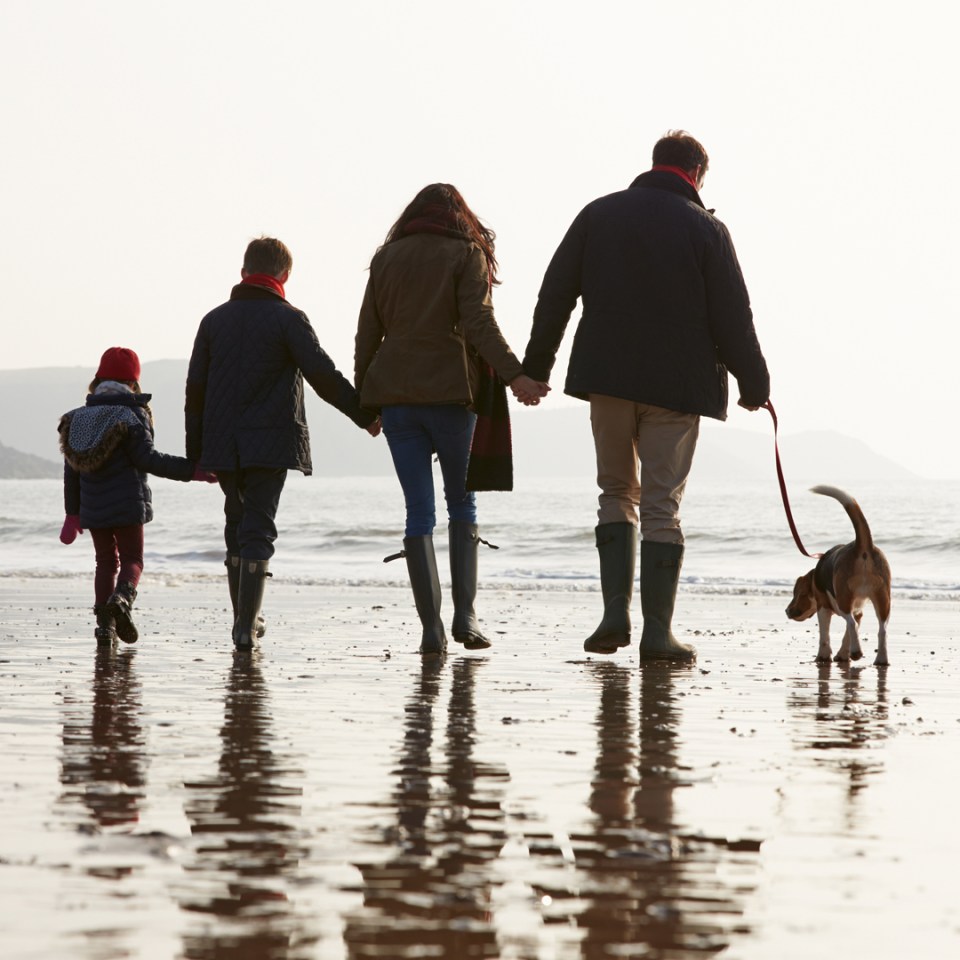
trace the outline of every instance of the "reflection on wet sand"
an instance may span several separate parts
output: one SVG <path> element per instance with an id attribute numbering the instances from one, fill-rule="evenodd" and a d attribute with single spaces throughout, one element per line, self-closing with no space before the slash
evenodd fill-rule
<path id="1" fill-rule="evenodd" d="M 799 752 L 810 751 L 811 760 L 840 772 L 846 782 L 846 802 L 842 816 L 848 829 L 856 819 L 857 796 L 883 769 L 882 759 L 871 748 L 888 737 L 889 712 L 886 669 L 870 669 L 868 674 L 876 678 L 875 690 L 871 693 L 861 682 L 865 667 L 828 662 L 817 664 L 817 681 L 795 680 L 787 702 L 795 720 L 794 743 Z"/>
<path id="2" fill-rule="evenodd" d="M 141 704 L 141 687 L 134 668 L 135 650 L 97 650 L 92 685 L 92 710 L 65 697 L 66 715 L 63 722 L 60 782 L 63 786 L 62 801 L 80 801 L 87 809 L 93 821 L 89 826 L 92 832 L 111 830 L 122 833 L 132 832 L 138 821 L 146 778 L 145 738 L 140 718 Z"/>
<path id="3" fill-rule="evenodd" d="M 612 956 L 685 957 L 718 953 L 745 931 L 743 919 L 744 901 L 755 885 L 744 878 L 753 872 L 759 844 L 729 843 L 725 839 L 691 835 L 678 825 L 674 810 L 674 792 L 691 782 L 678 760 L 679 713 L 673 687 L 673 669 L 668 665 L 646 665 L 640 673 L 640 708 L 634 705 L 632 692 L 637 672 L 609 663 L 590 664 L 600 684 L 600 706 L 597 719 L 598 751 L 589 805 L 594 817 L 592 834 L 571 837 L 581 881 L 579 895 L 585 907 L 575 920 L 583 932 L 582 957 L 603 959 Z M 639 713 L 639 737 L 635 719 Z"/>
<path id="4" fill-rule="evenodd" d="M 425 664 L 407 701 L 405 726 L 391 805 L 395 811 L 396 825 L 383 839 L 397 851 L 385 861 L 358 865 L 363 877 L 364 908 L 348 918 L 345 939 L 350 958 L 428 956 L 457 958 L 494 957 L 500 955 L 490 917 L 491 868 L 505 840 L 501 799 L 506 770 L 476 762 L 473 757 L 476 740 L 474 696 L 475 674 L 486 662 L 465 657 L 453 663 L 443 762 L 435 766 L 432 758 L 439 694 L 446 670 L 435 665 Z"/>
<path id="5" fill-rule="evenodd" d="M 183 955 L 191 960 L 225 958 L 265 960 L 309 956 L 310 940 L 286 893 L 294 882 L 304 850 L 297 823 L 301 807 L 292 799 L 301 796 L 302 771 L 274 751 L 268 691 L 255 653 L 236 654 L 226 683 L 219 769 L 211 778 L 184 784 L 190 795 L 185 807 L 194 838 L 200 838 L 193 861 L 186 864 L 187 882 L 179 902 L 183 909 L 203 916 L 203 922 L 189 928 L 184 935 Z"/>
<path id="6" fill-rule="evenodd" d="M 960 755 L 960 650 L 955 602 L 898 601 L 906 649 L 893 668 L 811 662 L 811 640 L 758 625 L 782 614 L 780 598 L 702 597 L 690 606 L 690 622 L 703 630 L 699 667 L 687 670 L 587 661 L 557 637 L 589 625 L 590 597 L 489 593 L 483 607 L 518 633 L 517 644 L 484 658 L 452 657 L 437 674 L 420 676 L 419 659 L 383 638 L 410 634 L 409 598 L 400 591 L 277 588 L 289 612 L 287 641 L 269 646 L 263 661 L 231 666 L 220 637 L 223 597 L 214 583 L 152 593 L 170 634 L 96 656 L 88 635 L 72 638 L 61 614 L 65 597 L 85 608 L 85 584 L 67 579 L 7 586 L 0 638 L 0 747 L 5 765 L 0 844 L 0 958 L 272 958 L 313 960 L 493 956 L 501 960 L 559 960 L 710 956 L 751 960 L 869 956 L 875 960 L 956 956 L 960 913 L 949 879 L 960 854 L 950 784 Z"/>

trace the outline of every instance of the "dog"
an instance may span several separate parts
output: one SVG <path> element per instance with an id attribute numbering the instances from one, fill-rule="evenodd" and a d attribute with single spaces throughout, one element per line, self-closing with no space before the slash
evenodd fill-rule
<path id="1" fill-rule="evenodd" d="M 859 627 L 865 601 L 871 601 L 879 623 L 877 652 L 874 665 L 888 666 L 887 629 L 891 606 L 891 575 L 887 560 L 881 550 L 874 545 L 870 529 L 857 501 L 842 490 L 829 486 L 815 486 L 810 492 L 834 498 L 842 504 L 853 524 L 855 535 L 854 542 L 833 547 L 820 558 L 815 568 L 797 579 L 790 604 L 786 608 L 787 618 L 802 622 L 817 613 L 820 634 L 817 661 L 831 660 L 830 623 L 834 614 L 843 618 L 847 625 L 843 640 L 834 660 L 838 662 L 861 659 L 863 655 L 859 639 Z"/>

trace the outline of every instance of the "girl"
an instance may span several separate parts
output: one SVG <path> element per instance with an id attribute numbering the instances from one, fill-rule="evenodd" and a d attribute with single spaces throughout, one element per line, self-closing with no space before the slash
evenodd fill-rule
<path id="1" fill-rule="evenodd" d="M 548 388 L 523 374 L 521 364 L 504 339 L 493 315 L 491 288 L 497 282 L 493 232 L 482 225 L 453 185 L 433 183 L 420 191 L 396 221 L 372 261 L 356 337 L 355 380 L 364 407 L 381 410 L 382 424 L 406 502 L 406 524 L 403 551 L 423 632 L 420 653 L 436 657 L 445 651 L 446 639 L 440 612 L 440 588 L 432 535 L 436 520 L 431 454 L 436 453 L 442 470 L 447 510 L 454 612 L 452 630 L 454 640 L 473 650 L 491 646 L 481 631 L 474 610 L 477 581 L 478 534 L 475 495 L 466 489 L 467 469 L 476 418 L 474 410 L 483 363 L 488 364 L 523 403 L 536 403 Z"/>
<path id="2" fill-rule="evenodd" d="M 196 469 L 191 460 L 158 452 L 153 445 L 154 430 L 148 395 L 139 390 L 140 362 L 133 350 L 115 346 L 104 352 L 84 406 L 65 413 L 59 422 L 60 445 L 65 459 L 64 476 L 65 521 L 59 537 L 64 544 L 72 543 L 85 528 L 90 530 L 96 554 L 94 589 L 97 645 L 109 645 L 118 637 L 126 643 L 135 643 L 139 636 L 131 614 L 143 565 L 143 525 L 153 519 L 151 492 L 146 473 L 183 481 L 196 480 L 215 482 L 216 476 Z"/>

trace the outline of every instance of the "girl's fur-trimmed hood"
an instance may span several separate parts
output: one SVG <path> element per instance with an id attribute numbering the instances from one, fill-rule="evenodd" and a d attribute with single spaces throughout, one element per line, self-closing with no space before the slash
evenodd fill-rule
<path id="1" fill-rule="evenodd" d="M 109 403 L 81 407 L 64 414 L 59 423 L 60 447 L 64 457 L 69 466 L 79 473 L 90 473 L 103 467 L 116 450 L 127 438 L 132 428 L 147 429 L 144 421 L 129 405 Z"/>

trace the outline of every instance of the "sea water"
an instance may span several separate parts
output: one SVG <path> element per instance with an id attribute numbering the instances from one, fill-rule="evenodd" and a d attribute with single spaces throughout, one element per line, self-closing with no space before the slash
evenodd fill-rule
<path id="1" fill-rule="evenodd" d="M 339 586 L 406 583 L 403 560 L 385 564 L 382 559 L 402 549 L 404 507 L 395 477 L 307 478 L 291 472 L 284 491 L 278 517 L 279 538 L 272 568 L 275 575 L 297 582 Z M 596 522 L 596 490 L 590 479 L 523 477 L 513 492 L 478 494 L 480 535 L 499 549 L 481 549 L 481 586 L 547 590 L 597 590 L 599 583 L 593 528 Z M 813 565 L 793 543 L 776 483 L 698 481 L 692 477 L 681 508 L 686 550 L 681 580 L 686 589 L 707 592 L 789 592 L 795 578 Z M 851 493 L 859 500 L 878 544 L 891 562 L 894 591 L 943 600 L 960 600 L 960 482 L 883 482 L 858 485 Z M 184 580 L 223 576 L 222 496 L 217 485 L 151 479 L 156 519 L 145 528 L 145 577 Z M 56 480 L 4 480 L 0 482 L 0 576 L 33 577 L 92 576 L 93 548 L 87 533 L 67 547 L 57 539 L 63 516 L 62 484 Z M 789 492 L 803 545 L 812 553 L 852 539 L 852 527 L 840 503 L 800 488 Z M 446 525 L 441 496 L 436 541 L 442 572 L 446 564 Z"/>

